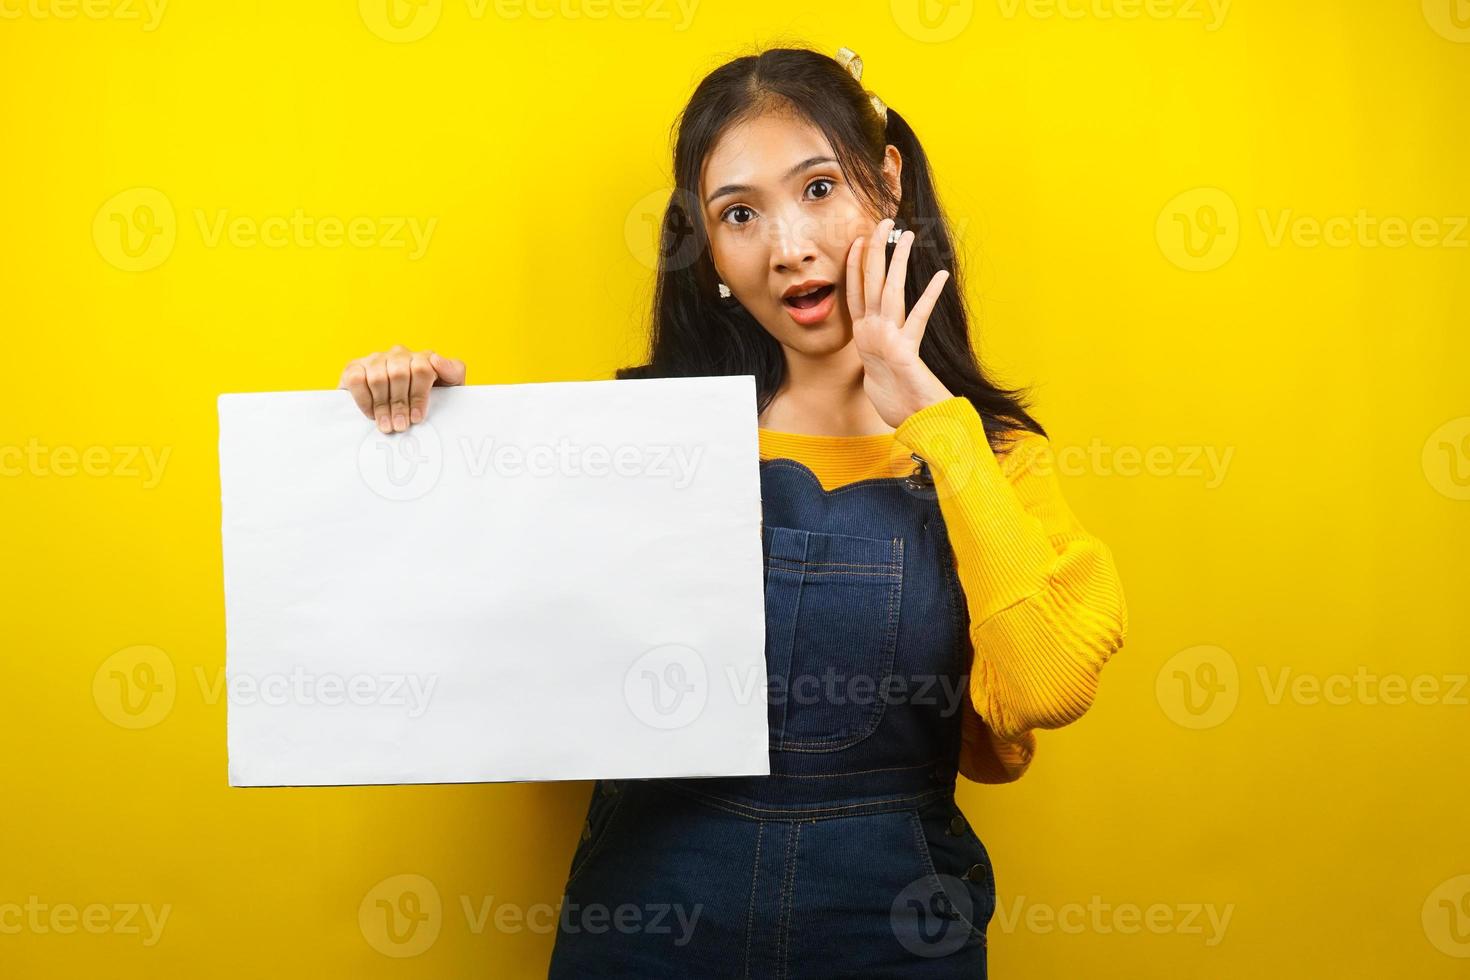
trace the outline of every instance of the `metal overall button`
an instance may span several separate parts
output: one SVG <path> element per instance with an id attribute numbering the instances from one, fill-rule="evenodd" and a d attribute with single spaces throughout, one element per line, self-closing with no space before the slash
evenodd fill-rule
<path id="1" fill-rule="evenodd" d="M 917 454 L 911 454 L 911 459 L 917 463 L 916 469 L 905 478 L 905 486 L 912 491 L 930 489 L 934 487 L 934 481 L 927 462 Z M 925 524 L 927 528 L 927 518 Z"/>

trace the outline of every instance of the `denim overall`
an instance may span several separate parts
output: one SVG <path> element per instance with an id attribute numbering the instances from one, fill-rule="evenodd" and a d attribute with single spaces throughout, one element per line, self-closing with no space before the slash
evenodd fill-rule
<path id="1" fill-rule="evenodd" d="M 968 978 L 986 977 L 986 928 L 996 908 L 995 883 L 988 853 L 953 800 L 960 742 L 960 712 L 971 655 L 967 612 L 928 466 L 919 457 L 912 476 L 861 480 L 827 492 L 807 466 L 790 459 L 761 460 L 771 776 L 597 781 L 567 879 L 549 978 L 680 978 Z"/>

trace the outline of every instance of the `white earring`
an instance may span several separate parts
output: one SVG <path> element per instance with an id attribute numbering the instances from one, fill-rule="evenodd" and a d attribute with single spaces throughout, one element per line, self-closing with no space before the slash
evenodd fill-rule
<path id="1" fill-rule="evenodd" d="M 726 284 L 721 281 L 718 284 L 718 293 L 721 298 L 729 299 L 732 296 L 732 292 Z"/>
<path id="2" fill-rule="evenodd" d="M 902 230 L 895 225 L 888 234 L 887 241 L 890 244 L 896 244 L 899 240 L 903 232 Z"/>

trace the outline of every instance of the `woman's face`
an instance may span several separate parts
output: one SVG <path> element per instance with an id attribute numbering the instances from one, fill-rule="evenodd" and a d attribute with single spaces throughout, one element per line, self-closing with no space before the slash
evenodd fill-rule
<path id="1" fill-rule="evenodd" d="M 845 294 L 845 266 L 851 245 L 859 235 L 870 236 L 880 216 L 867 212 L 839 167 L 825 135 L 808 123 L 790 115 L 764 114 L 728 129 L 705 159 L 699 192 L 716 271 L 738 302 L 784 346 L 813 356 L 845 349 L 852 337 L 852 325 Z M 890 145 L 885 150 L 884 174 L 896 196 L 901 162 L 897 149 Z M 816 282 L 827 284 L 813 296 L 792 301 L 790 294 Z"/>

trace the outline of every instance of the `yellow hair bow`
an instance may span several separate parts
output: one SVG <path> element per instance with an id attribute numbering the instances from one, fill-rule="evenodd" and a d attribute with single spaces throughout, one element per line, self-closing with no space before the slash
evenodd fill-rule
<path id="1" fill-rule="evenodd" d="M 852 49 L 844 47 L 838 50 L 836 59 L 857 81 L 861 82 L 863 67 L 862 59 Z M 875 109 L 886 125 L 887 121 L 887 109 L 885 104 L 876 94 L 868 92 L 869 98 Z"/>

